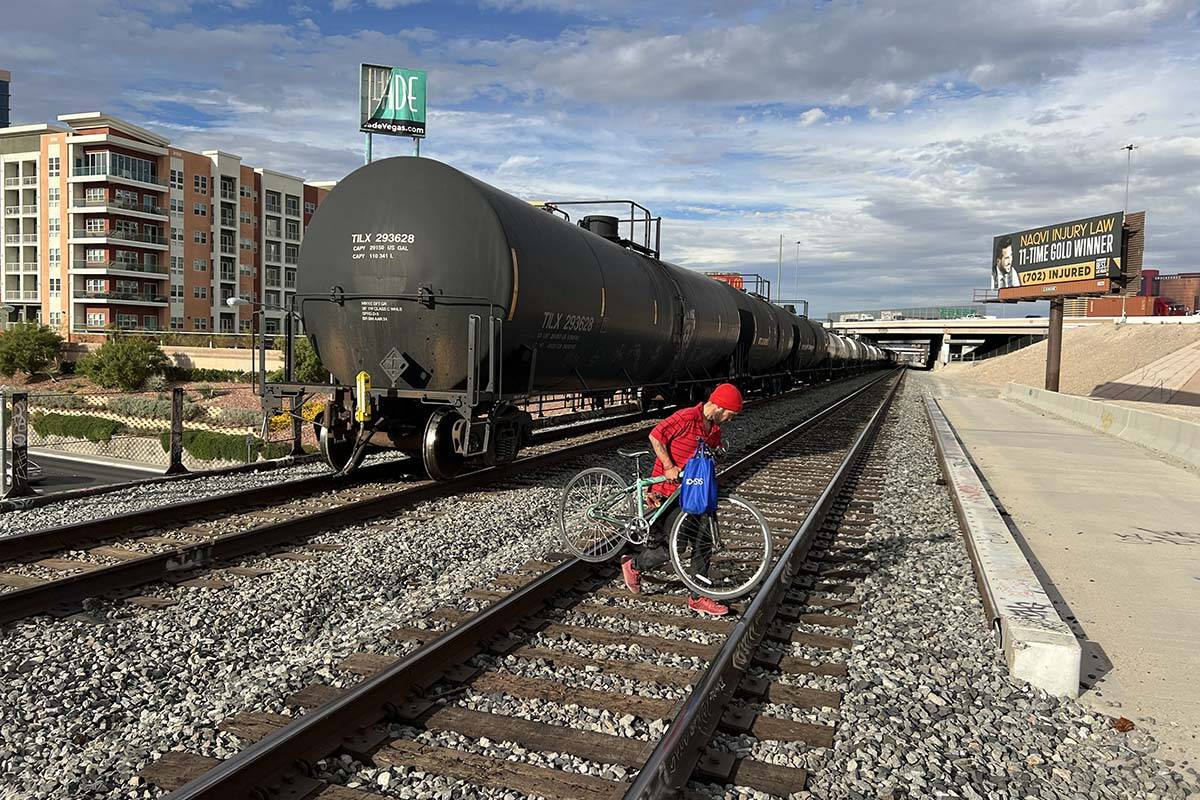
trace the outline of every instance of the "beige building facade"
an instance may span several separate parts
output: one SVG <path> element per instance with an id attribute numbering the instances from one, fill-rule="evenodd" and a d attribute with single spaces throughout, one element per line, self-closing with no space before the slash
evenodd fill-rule
<path id="1" fill-rule="evenodd" d="M 308 221 L 332 184 L 306 184 L 301 178 L 245 164 L 239 156 L 215 150 L 197 153 L 173 147 L 166 138 L 108 114 L 91 112 L 59 116 L 58 123 L 0 128 L 0 231 L 0 271 L 6 320 L 38 320 L 71 335 L 101 333 L 115 329 L 239 334 L 259 329 L 281 333 L 295 290 L 299 250 Z M 227 299 L 243 297 L 255 305 L 230 307 Z"/>

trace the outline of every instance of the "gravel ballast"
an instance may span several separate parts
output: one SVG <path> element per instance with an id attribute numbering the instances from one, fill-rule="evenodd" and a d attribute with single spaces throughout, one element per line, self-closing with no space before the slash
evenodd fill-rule
<path id="1" fill-rule="evenodd" d="M 948 492 L 937 483 L 940 471 L 922 403 L 924 383 L 910 380 L 897 398 L 885 432 L 887 479 L 874 511 L 880 518 L 868 531 L 868 546 L 878 566 L 859 586 L 860 610 L 834 748 L 811 778 L 810 796 L 820 798 L 877 798 L 895 792 L 914 797 L 1011 798 L 1182 798 L 1197 790 L 1194 765 L 1160 760 L 1153 755 L 1157 745 L 1145 732 L 1119 733 L 1111 727 L 1112 719 L 1071 700 L 1058 699 L 1008 677 L 1003 660 L 988 629 Z"/>
<path id="2" fill-rule="evenodd" d="M 231 586 L 223 590 L 161 585 L 143 587 L 141 591 L 177 601 L 175 606 L 151 611 L 104 599 L 90 603 L 88 612 L 61 620 L 43 617 L 12 624 L 0 633 L 0 798 L 155 797 L 160 793 L 135 781 L 136 772 L 166 750 L 183 749 L 223 759 L 242 749 L 238 739 L 216 730 L 216 722 L 239 711 L 284 711 L 284 697 L 314 680 L 347 686 L 351 679 L 335 667 L 344 656 L 362 650 L 399 655 L 409 646 L 389 640 L 387 630 L 400 625 L 421 625 L 434 608 L 463 605 L 463 593 L 558 547 L 554 518 L 560 488 L 581 466 L 608 465 L 627 475 L 630 468 L 625 459 L 594 457 L 505 481 L 499 488 L 423 504 L 402 515 L 326 533 L 311 542 L 344 545 L 336 552 L 309 551 L 314 560 L 250 559 L 240 564 L 267 567 L 272 573 L 251 578 L 216 570 Z M 843 385 L 804 392 L 742 416 L 728 428 L 736 453 L 791 421 L 798 421 L 847 388 Z M 69 506 L 63 512 L 78 518 L 96 512 Z"/>

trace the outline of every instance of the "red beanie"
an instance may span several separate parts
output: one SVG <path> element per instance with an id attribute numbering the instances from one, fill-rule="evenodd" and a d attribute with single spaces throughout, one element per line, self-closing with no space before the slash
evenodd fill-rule
<path id="1" fill-rule="evenodd" d="M 728 383 L 724 383 L 719 385 L 714 389 L 709 398 L 710 402 L 726 410 L 737 413 L 741 412 L 743 404 L 741 392 L 732 384 Z"/>

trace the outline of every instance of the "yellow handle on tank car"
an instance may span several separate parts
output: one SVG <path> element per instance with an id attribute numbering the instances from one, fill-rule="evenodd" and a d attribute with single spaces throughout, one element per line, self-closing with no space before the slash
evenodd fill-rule
<path id="1" fill-rule="evenodd" d="M 371 384 L 371 378 L 369 373 L 365 371 L 360 371 L 356 377 L 356 401 L 355 420 L 363 424 L 371 419 L 371 402 L 370 398 Z"/>

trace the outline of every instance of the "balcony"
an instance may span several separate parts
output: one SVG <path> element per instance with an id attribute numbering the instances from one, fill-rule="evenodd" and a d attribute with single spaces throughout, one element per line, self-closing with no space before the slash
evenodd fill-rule
<path id="1" fill-rule="evenodd" d="M 36 187 L 38 183 L 38 179 L 36 175 L 34 176 L 26 176 L 21 178 L 21 186 L 32 186 Z"/>
<path id="2" fill-rule="evenodd" d="M 220 191 L 220 195 L 221 199 L 226 200 L 236 201 L 238 199 L 236 191 L 231 189 L 222 188 Z"/>
<path id="3" fill-rule="evenodd" d="M 5 290 L 4 297 L 6 301 L 17 302 L 40 302 L 40 290 Z"/>
<path id="4" fill-rule="evenodd" d="M 269 204 L 269 203 L 265 205 L 265 212 L 271 214 L 281 214 L 281 207 L 276 204 Z"/>
<path id="5" fill-rule="evenodd" d="M 228 255 L 236 255 L 236 249 L 235 245 L 223 243 L 220 246 L 220 250 L 221 254 Z"/>
<path id="6" fill-rule="evenodd" d="M 300 217 L 301 215 L 299 205 L 293 206 L 290 205 L 286 207 L 286 215 L 293 217 Z"/>
<path id="7" fill-rule="evenodd" d="M 276 286 L 280 285 L 281 276 L 278 270 L 267 269 L 265 276 L 265 282 L 267 285 Z"/>
<path id="8" fill-rule="evenodd" d="M 165 191 L 169 188 L 168 183 L 154 176 L 135 175 L 112 168 L 107 165 L 89 166 L 75 167 L 71 174 L 72 178 L 102 178 L 100 179 L 127 181 L 136 185 L 152 187 L 161 191 Z"/>
<path id="9" fill-rule="evenodd" d="M 221 226 L 233 228 L 237 227 L 238 223 L 235 217 L 222 215 L 220 221 Z"/>
<path id="10" fill-rule="evenodd" d="M 9 245 L 32 244 L 37 244 L 38 240 L 38 234 L 34 233 L 30 234 L 5 234 L 5 244 Z"/>
<path id="11" fill-rule="evenodd" d="M 71 212 L 80 212 L 87 211 L 93 213 L 100 209 L 106 209 L 117 212 L 126 211 L 166 218 L 167 214 L 163 207 L 156 204 L 148 205 L 115 198 L 88 199 L 75 197 L 71 199 Z"/>
<path id="12" fill-rule="evenodd" d="M 84 229 L 75 229 L 72 234 L 72 239 L 113 239 L 119 241 L 167 247 L 167 240 L 163 237 L 153 233 L 136 233 L 111 229 L 97 231 Z"/>
<path id="13" fill-rule="evenodd" d="M 90 300 L 117 303 L 136 303 L 158 305 L 168 305 L 168 296 L 148 293 L 131 293 L 112 291 L 89 291 L 84 290 L 74 292 L 75 300 Z"/>
<path id="14" fill-rule="evenodd" d="M 145 275 L 159 279 L 166 279 L 170 276 L 165 265 L 153 264 L 143 264 L 115 261 L 98 261 L 76 260 L 72 262 L 72 271 L 92 271 L 97 274 L 116 273 L 135 273 L 141 275 Z"/>
<path id="15" fill-rule="evenodd" d="M 21 185 L 21 181 L 20 177 L 9 177 L 4 179 L 4 188 L 11 188 L 18 187 Z"/>
<path id="16" fill-rule="evenodd" d="M 285 236 L 286 240 L 294 242 L 300 242 L 300 236 L 299 232 L 294 232 L 288 231 Z"/>
<path id="17" fill-rule="evenodd" d="M 230 271 L 222 270 L 220 274 L 220 280 L 222 281 L 235 282 L 237 278 L 235 271 Z"/>
<path id="18" fill-rule="evenodd" d="M 25 205 L 13 205 L 5 206 L 5 213 L 7 216 L 26 215 L 36 215 L 38 210 L 36 204 L 27 204 Z"/>
<path id="19" fill-rule="evenodd" d="M 23 262 L 16 265 L 19 269 L 20 272 L 29 273 L 37 273 L 39 270 L 39 266 L 37 262 Z"/>

